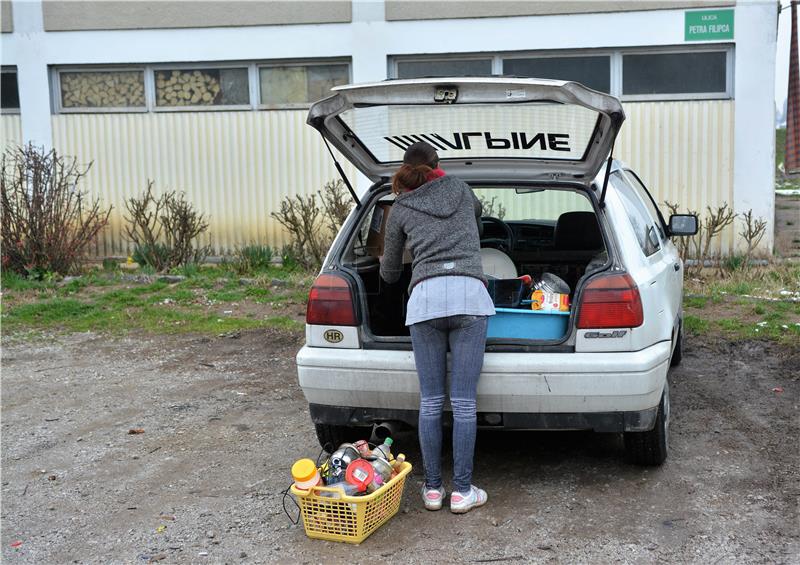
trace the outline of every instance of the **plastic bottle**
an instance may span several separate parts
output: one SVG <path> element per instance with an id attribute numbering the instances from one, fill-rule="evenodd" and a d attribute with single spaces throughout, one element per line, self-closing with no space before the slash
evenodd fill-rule
<path id="1" fill-rule="evenodd" d="M 336 487 L 342 489 L 345 495 L 350 496 L 355 496 L 359 494 L 358 487 L 347 482 L 343 482 L 336 485 Z"/>
<path id="2" fill-rule="evenodd" d="M 322 480 L 315 464 L 311 459 L 300 459 L 293 464 L 291 472 L 297 488 L 303 490 L 308 490 L 313 487 L 321 484 Z"/>
<path id="3" fill-rule="evenodd" d="M 381 476 L 384 482 L 388 482 L 394 469 L 390 463 L 382 457 L 376 457 L 370 462 L 376 474 Z"/>
<path id="4" fill-rule="evenodd" d="M 401 453 L 391 462 L 393 469 L 391 476 L 392 479 L 397 476 L 399 472 L 402 468 L 403 463 L 404 463 L 406 458 L 405 454 Z"/>
<path id="5" fill-rule="evenodd" d="M 381 475 L 376 473 L 373 478 L 372 482 L 367 485 L 366 493 L 370 494 L 374 492 L 384 485 L 384 481 Z"/>
<path id="6" fill-rule="evenodd" d="M 328 491 L 320 491 L 317 493 L 321 496 L 329 498 L 339 498 L 343 495 L 350 496 L 355 496 L 359 494 L 358 485 L 347 483 L 343 475 L 336 478 L 336 481 L 328 484 L 327 486 L 339 490 L 339 494 Z"/>
<path id="7" fill-rule="evenodd" d="M 375 456 L 384 458 L 387 462 L 391 462 L 393 460 L 393 456 L 391 452 L 391 446 L 393 443 L 392 437 L 386 437 L 383 444 L 379 445 L 374 449 L 372 451 L 372 455 Z"/>
<path id="8" fill-rule="evenodd" d="M 406 458 L 405 454 L 401 453 L 391 462 L 393 469 L 392 478 L 397 475 L 402 468 L 404 462 Z"/>

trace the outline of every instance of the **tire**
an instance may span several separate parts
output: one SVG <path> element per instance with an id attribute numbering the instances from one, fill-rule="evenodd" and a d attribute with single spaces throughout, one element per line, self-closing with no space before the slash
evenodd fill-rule
<path id="1" fill-rule="evenodd" d="M 682 321 L 677 333 L 675 346 L 672 355 L 670 362 L 670 367 L 676 367 L 680 365 L 682 360 L 683 350 L 683 342 Z"/>
<path id="2" fill-rule="evenodd" d="M 360 439 L 369 440 L 372 431 L 372 427 L 355 426 L 343 426 L 323 424 L 315 424 L 316 433 L 321 448 L 329 452 L 336 450 L 342 443 L 354 442 Z"/>
<path id="3" fill-rule="evenodd" d="M 652 430 L 644 432 L 624 432 L 624 443 L 626 459 L 629 463 L 642 466 L 659 466 L 666 460 L 668 453 L 670 406 L 668 385 L 666 385 L 660 402 L 655 424 Z"/>

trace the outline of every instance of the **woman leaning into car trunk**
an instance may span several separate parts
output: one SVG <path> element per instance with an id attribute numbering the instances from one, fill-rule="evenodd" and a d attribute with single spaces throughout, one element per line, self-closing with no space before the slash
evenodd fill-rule
<path id="1" fill-rule="evenodd" d="M 404 155 L 403 164 L 393 177 L 392 190 L 397 195 L 387 223 L 380 274 L 387 283 L 397 282 L 403 271 L 402 254 L 407 246 L 413 258 L 406 323 L 409 327 L 420 386 L 419 435 L 425 473 L 422 495 L 426 509 L 439 511 L 446 495 L 441 476 L 442 414 L 445 400 L 448 344 L 451 352 L 451 380 L 449 393 L 453 416 L 453 487 L 449 506 L 453 513 L 464 513 L 486 503 L 487 493 L 471 484 L 477 425 L 476 410 L 477 385 L 483 362 L 488 316 L 495 314 L 493 303 L 487 291 L 481 261 L 479 232 L 481 205 L 468 185 L 456 177 L 448 176 L 438 167 L 439 159 L 435 149 L 424 141 L 409 146 Z"/>

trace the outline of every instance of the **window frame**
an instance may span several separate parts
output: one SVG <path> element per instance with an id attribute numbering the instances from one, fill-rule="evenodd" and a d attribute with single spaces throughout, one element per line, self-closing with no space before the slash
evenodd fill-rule
<path id="1" fill-rule="evenodd" d="M 51 77 L 52 84 L 51 93 L 51 99 L 54 113 L 61 114 L 106 113 L 148 113 L 148 96 L 147 73 L 145 65 L 114 65 L 80 66 L 63 66 L 53 67 Z M 64 108 L 62 104 L 62 98 L 61 73 L 122 72 L 130 72 L 141 71 L 143 75 L 144 96 L 145 102 L 143 106 L 107 107 L 90 107 Z"/>
<path id="2" fill-rule="evenodd" d="M 551 50 L 532 53 L 525 53 L 515 52 L 505 55 L 500 55 L 500 68 L 502 73 L 503 67 L 503 61 L 511 59 L 552 59 L 568 57 L 608 57 L 609 61 L 609 87 L 612 92 L 614 90 L 615 60 L 614 52 L 603 49 L 577 49 L 573 50 L 561 50 L 555 51 Z M 541 78 L 550 78 L 548 77 L 538 77 Z"/>
<path id="3" fill-rule="evenodd" d="M 606 56 L 610 57 L 610 94 L 626 102 L 693 100 L 727 100 L 735 98 L 734 85 L 735 45 L 732 41 L 694 45 L 679 44 L 675 45 L 614 48 L 591 48 L 507 51 L 501 51 L 486 53 L 446 53 L 426 55 L 389 54 L 388 77 L 394 79 L 398 78 L 398 62 L 453 59 L 460 60 L 492 58 L 492 76 L 503 76 L 503 59 Z M 699 52 L 725 52 L 726 92 L 698 93 L 683 93 L 636 95 L 626 95 L 622 92 L 623 80 L 623 55 L 632 55 L 696 53 Z"/>
<path id="4" fill-rule="evenodd" d="M 183 112 L 233 111 L 253 110 L 252 89 L 252 62 L 246 62 L 238 63 L 234 62 L 209 62 L 207 63 L 198 63 L 174 64 L 164 63 L 149 65 L 150 79 L 152 83 L 149 93 L 152 98 L 152 112 L 157 113 L 178 111 Z M 171 106 L 157 106 L 157 99 L 156 72 L 163 71 L 207 70 L 221 69 L 246 69 L 248 79 L 248 95 L 250 102 L 246 104 L 226 105 L 193 105 Z"/>
<path id="5" fill-rule="evenodd" d="M 12 73 L 17 76 L 17 97 L 19 101 L 19 76 L 17 67 L 13 65 L 8 65 L 6 66 L 0 66 L 0 74 Z M 21 112 L 20 105 L 21 107 L 21 101 L 19 106 L 15 108 L 0 108 L 0 114 L 5 115 L 19 115 Z"/>
<path id="6" fill-rule="evenodd" d="M 677 46 L 669 48 L 653 48 L 630 50 L 620 50 L 619 59 L 619 97 L 621 101 L 656 101 L 733 99 L 734 77 L 733 44 L 706 44 L 695 46 L 691 49 L 680 48 Z M 623 91 L 624 55 L 641 55 L 682 54 L 693 54 L 701 52 L 722 52 L 726 54 L 725 60 L 726 70 L 726 85 L 725 92 L 650 94 L 636 94 L 626 95 Z"/>
<path id="7" fill-rule="evenodd" d="M 490 76 L 499 75 L 502 71 L 501 67 L 498 67 L 498 59 L 496 54 L 486 53 L 442 53 L 440 54 L 410 55 L 406 56 L 402 55 L 389 55 L 388 60 L 388 77 L 396 79 L 399 78 L 399 68 L 398 63 L 414 63 L 451 60 L 466 61 L 487 60 L 490 62 L 491 74 Z"/>
<path id="8" fill-rule="evenodd" d="M 295 59 L 224 61 L 206 61 L 186 63 L 83 65 L 53 65 L 49 69 L 51 87 L 50 91 L 51 105 L 53 114 L 133 113 L 207 112 L 297 110 L 309 109 L 313 101 L 300 104 L 277 104 L 267 105 L 261 104 L 260 78 L 259 69 L 263 67 L 278 66 L 300 66 L 347 65 L 348 82 L 352 82 L 352 60 L 348 57 L 333 57 L 321 59 Z M 231 69 L 229 68 L 247 69 L 249 102 L 246 104 L 226 105 L 157 106 L 156 101 L 156 71 L 176 70 Z M 141 107 L 134 106 L 122 107 L 98 107 L 64 108 L 61 102 L 62 95 L 60 73 L 65 72 L 114 72 L 117 71 L 143 71 L 145 105 Z M 19 113 L 18 108 L 7 113 Z"/>
<path id="9" fill-rule="evenodd" d="M 261 92 L 260 69 L 265 68 L 301 66 L 347 65 L 348 80 L 346 84 L 352 82 L 352 64 L 350 58 L 332 58 L 323 60 L 315 59 L 299 59 L 273 60 L 255 63 L 254 73 L 256 78 L 255 93 L 255 109 L 260 110 L 280 110 L 303 109 L 309 109 L 313 102 L 276 104 L 262 104 Z"/>

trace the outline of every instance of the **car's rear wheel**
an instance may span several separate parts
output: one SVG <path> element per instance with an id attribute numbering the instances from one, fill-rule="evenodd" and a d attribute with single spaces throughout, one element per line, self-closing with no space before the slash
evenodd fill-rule
<path id="1" fill-rule="evenodd" d="M 624 432 L 624 438 L 625 452 L 627 461 L 634 464 L 644 466 L 659 466 L 667 459 L 668 451 L 670 409 L 668 384 L 665 385 L 658 411 L 655 424 L 652 430 L 644 432 Z"/>
<path id="2" fill-rule="evenodd" d="M 361 439 L 369 440 L 372 432 L 372 427 L 356 426 L 345 426 L 322 424 L 315 424 L 316 432 L 320 446 L 326 451 L 330 453 L 337 449 L 342 443 L 354 442 Z"/>
<path id="3" fill-rule="evenodd" d="M 679 366 L 682 360 L 683 340 L 682 322 L 681 321 L 676 337 L 676 341 L 670 362 L 670 366 L 673 367 Z"/>

